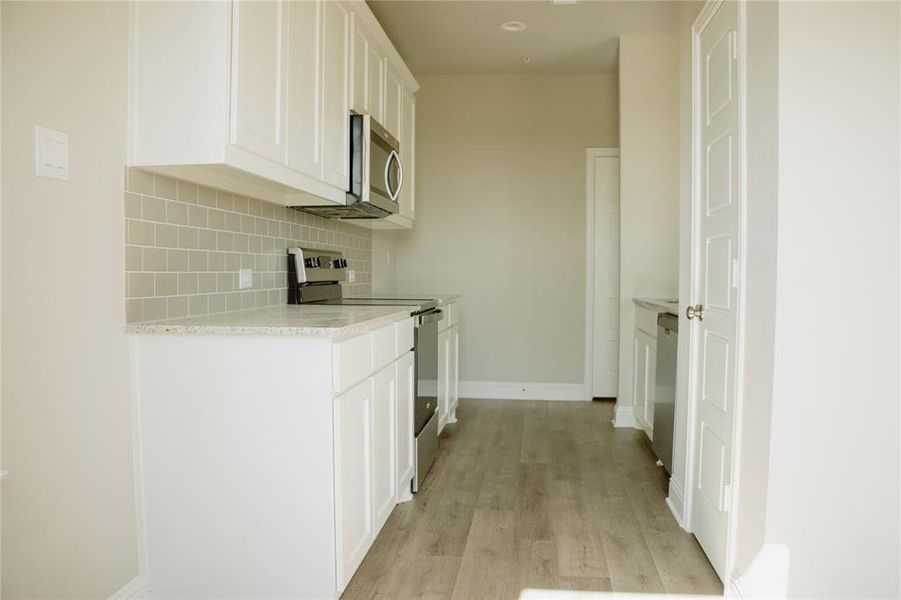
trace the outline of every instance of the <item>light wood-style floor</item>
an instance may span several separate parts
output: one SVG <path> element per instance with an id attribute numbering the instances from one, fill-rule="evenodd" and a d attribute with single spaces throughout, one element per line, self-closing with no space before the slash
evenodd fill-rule
<path id="1" fill-rule="evenodd" d="M 343 600 L 420 598 L 441 599 L 516 599 L 525 588 L 662 593 L 722 594 L 722 585 L 693 536 L 681 530 L 664 502 L 667 479 L 642 432 L 611 427 L 613 403 L 461 400 L 457 424 L 448 426 L 440 440 L 438 454 L 427 481 L 413 501 L 397 506 L 343 595 Z"/>

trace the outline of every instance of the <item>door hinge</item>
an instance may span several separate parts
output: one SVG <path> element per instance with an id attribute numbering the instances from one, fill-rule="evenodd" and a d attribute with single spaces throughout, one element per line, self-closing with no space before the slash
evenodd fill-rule
<path id="1" fill-rule="evenodd" d="M 731 484 L 726 484 L 723 489 L 722 512 L 730 512 L 732 508 L 732 495 Z"/>
<path id="2" fill-rule="evenodd" d="M 732 262 L 731 275 L 731 282 L 732 288 L 737 289 L 739 284 L 739 262 L 737 258 L 733 258 Z"/>
<path id="3" fill-rule="evenodd" d="M 738 34 L 737 31 L 731 31 L 731 42 L 732 60 L 738 60 L 739 56 Z"/>

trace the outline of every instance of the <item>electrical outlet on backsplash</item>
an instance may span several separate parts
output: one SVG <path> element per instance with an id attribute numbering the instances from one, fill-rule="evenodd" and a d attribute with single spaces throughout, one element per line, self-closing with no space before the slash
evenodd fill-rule
<path id="1" fill-rule="evenodd" d="M 126 321 L 131 322 L 170 319 L 287 303 L 287 247 L 306 246 L 341 251 L 355 274 L 354 283 L 345 284 L 344 296 L 371 296 L 372 231 L 341 221 L 329 220 L 263 201 L 128 167 L 125 187 Z M 239 271 L 252 268 L 252 287 L 239 290 Z"/>

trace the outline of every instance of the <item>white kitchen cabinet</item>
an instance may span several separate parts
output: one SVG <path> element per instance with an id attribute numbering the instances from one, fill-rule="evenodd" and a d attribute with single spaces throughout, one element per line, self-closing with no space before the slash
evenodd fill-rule
<path id="1" fill-rule="evenodd" d="M 248 1 L 238 0 L 233 3 L 233 24 L 231 118 L 231 143 L 271 161 L 281 162 L 285 154 L 285 100 L 288 24 L 288 3 L 276 0 Z"/>
<path id="2" fill-rule="evenodd" d="M 336 507 L 337 575 L 340 587 L 345 586 L 364 558 L 374 537 L 374 500 L 373 489 L 380 485 L 374 482 L 373 472 L 376 461 L 373 457 L 374 438 L 374 397 L 372 381 L 365 380 L 336 398 L 334 402 L 335 421 L 334 426 L 335 438 Z"/>
<path id="3" fill-rule="evenodd" d="M 128 165 L 133 166 L 289 206 L 345 203 L 349 174 L 349 113 L 352 108 L 373 114 L 380 122 L 390 120 L 389 130 L 399 138 L 402 89 L 416 90 L 418 85 L 363 0 L 312 0 L 305 2 L 235 0 L 231 2 L 139 2 L 133 4 L 130 60 Z M 392 110 L 385 109 L 390 71 Z M 365 53 L 355 47 L 361 35 L 367 40 Z M 357 98 L 366 89 L 365 98 Z"/>
<path id="4" fill-rule="evenodd" d="M 307 176 L 318 179 L 322 172 L 322 154 L 320 128 L 321 86 L 310 82 L 318 82 L 320 78 L 320 33 L 323 3 L 318 1 L 291 2 L 288 19 L 288 42 L 286 120 L 286 138 L 287 166 Z"/>
<path id="5" fill-rule="evenodd" d="M 449 422 L 456 422 L 455 412 L 459 403 L 459 327 L 455 325 L 448 330 L 449 334 L 448 350 L 449 354 L 448 361 L 448 404 Z"/>
<path id="6" fill-rule="evenodd" d="M 350 108 L 358 114 L 370 114 L 377 122 L 381 123 L 383 116 L 383 96 L 385 71 L 384 67 L 385 55 L 372 33 L 360 17 L 359 13 L 354 13 L 352 17 L 352 59 L 351 63 L 352 73 L 351 97 Z"/>
<path id="7" fill-rule="evenodd" d="M 639 425 L 651 438 L 653 431 L 653 418 L 656 368 L 656 314 L 639 316 L 641 309 L 637 309 L 636 321 L 641 327 L 644 322 L 650 323 L 653 319 L 655 329 L 653 334 L 647 331 L 648 326 L 641 328 L 635 327 L 635 336 L 633 366 L 634 414 Z"/>
<path id="8" fill-rule="evenodd" d="M 437 388 L 438 415 L 439 419 L 438 423 L 439 435 L 447 423 L 449 411 L 449 384 L 448 384 L 450 357 L 451 353 L 450 348 L 450 335 L 448 329 L 439 332 L 438 339 L 438 379 Z"/>
<path id="9" fill-rule="evenodd" d="M 373 490 L 373 507 L 375 531 L 379 531 L 390 515 L 396 503 L 396 474 L 397 436 L 396 427 L 397 367 L 393 364 L 386 367 L 373 376 L 373 426 L 372 430 Z"/>
<path id="10" fill-rule="evenodd" d="M 373 330 L 333 340 L 327 337 L 295 335 L 132 335 L 131 350 L 134 383 L 135 438 L 142 546 L 153 569 L 142 575 L 156 598 L 212 597 L 295 598 L 339 598 L 398 501 L 409 499 L 413 467 L 413 379 L 412 320 L 406 319 Z"/>
<path id="11" fill-rule="evenodd" d="M 438 399 L 439 433 L 443 430 L 446 424 L 456 422 L 456 411 L 459 401 L 459 311 L 456 303 L 451 303 L 440 308 L 444 313 L 444 317 L 439 323 L 438 352 L 438 370 L 437 395 Z"/>
<path id="12" fill-rule="evenodd" d="M 401 126 L 400 149 L 401 163 L 403 167 L 403 183 L 399 198 L 399 215 L 411 221 L 415 219 L 415 98 L 412 92 L 404 89 L 401 96 Z"/>
<path id="13" fill-rule="evenodd" d="M 401 107 L 403 92 L 403 83 L 397 63 L 389 60 L 386 65 L 385 82 L 385 110 L 384 119 L 382 124 L 391 135 L 400 140 L 401 134 L 400 127 L 402 118 L 401 113 L 402 107 Z"/>
<path id="14" fill-rule="evenodd" d="M 409 500 L 411 496 L 411 483 L 414 473 L 415 464 L 414 460 L 415 444 L 413 433 L 414 426 L 415 376 L 415 356 L 413 352 L 408 352 L 396 362 L 397 398 L 396 402 L 397 462 L 397 492 L 396 497 L 398 502 Z"/>
<path id="15" fill-rule="evenodd" d="M 322 69 L 322 127 L 323 177 L 326 182 L 342 190 L 349 189 L 349 112 L 348 75 L 350 35 L 350 12 L 342 3 L 327 0 L 323 2 L 322 50 L 323 54 Z"/>

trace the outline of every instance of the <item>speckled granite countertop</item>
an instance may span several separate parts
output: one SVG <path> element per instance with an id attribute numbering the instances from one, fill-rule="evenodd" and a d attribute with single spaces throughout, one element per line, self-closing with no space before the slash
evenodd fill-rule
<path id="1" fill-rule="evenodd" d="M 248 335 L 286 335 L 343 338 L 375 329 L 410 317 L 412 307 L 390 306 L 339 306 L 317 305 L 286 305 L 267 307 L 192 317 L 128 324 L 127 332 L 134 334 Z"/>
<path id="2" fill-rule="evenodd" d="M 679 316 L 679 306 L 677 301 L 666 299 L 642 298 L 632 298 L 635 304 L 642 307 L 659 312 L 665 312 Z"/>
<path id="3" fill-rule="evenodd" d="M 382 299 L 410 299 L 415 300 L 422 299 L 437 300 L 439 307 L 456 302 L 461 298 L 461 294 L 433 294 L 403 293 L 380 294 L 374 293 L 371 297 Z"/>

